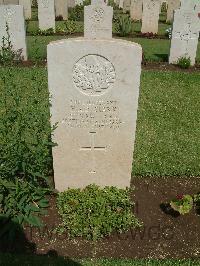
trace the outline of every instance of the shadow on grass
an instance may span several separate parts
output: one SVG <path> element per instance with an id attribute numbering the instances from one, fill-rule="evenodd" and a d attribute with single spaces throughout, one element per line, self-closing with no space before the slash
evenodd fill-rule
<path id="1" fill-rule="evenodd" d="M 62 265 L 77 266 L 81 266 L 81 264 L 70 259 L 70 258 L 59 257 L 57 251 L 53 250 L 49 250 L 47 254 L 41 255 L 36 254 L 36 243 L 30 243 L 27 239 L 22 228 L 18 224 L 11 221 L 6 217 L 0 217 L 0 265 L 3 266 L 19 266 L 28 265 L 33 266 L 37 265 L 38 266 L 55 265 L 57 266 Z"/>
<path id="2" fill-rule="evenodd" d="M 168 54 L 155 54 L 153 55 L 160 59 L 159 61 L 166 62 L 168 62 Z"/>

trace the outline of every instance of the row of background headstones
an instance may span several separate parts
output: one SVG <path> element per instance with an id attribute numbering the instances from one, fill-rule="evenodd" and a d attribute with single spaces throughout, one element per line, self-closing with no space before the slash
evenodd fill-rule
<path id="1" fill-rule="evenodd" d="M 124 12 L 130 12 L 130 16 L 132 20 L 142 20 L 142 24 L 141 33 L 150 33 L 157 34 L 158 32 L 159 15 L 161 11 L 161 5 L 165 2 L 167 6 L 167 22 L 171 22 L 173 19 L 173 12 L 180 7 L 180 0 L 120 0 L 115 0 L 115 4 L 122 8 Z M 63 20 L 68 20 L 68 7 L 73 7 L 77 4 L 82 4 L 83 0 L 38 0 L 38 11 L 39 27 L 42 31 L 51 28 L 55 29 L 55 17 L 62 16 Z M 0 4 L 19 4 L 24 6 L 25 19 L 31 19 L 31 8 L 32 0 L 0 0 Z M 199 0 L 193 0 L 189 3 L 197 2 Z M 199 6 L 199 12 L 200 10 L 200 4 Z"/>
<path id="2" fill-rule="evenodd" d="M 186 0 L 182 0 L 181 8 L 175 12 L 174 21 L 174 28 L 172 36 L 172 42 L 170 55 L 169 62 L 174 64 L 180 56 L 186 55 L 190 57 L 193 65 L 195 61 L 197 47 L 199 34 L 199 23 L 198 10 L 200 6 L 196 5 L 196 1 L 194 0 L 189 2 Z M 13 46 L 19 49 L 23 47 L 23 56 L 25 60 L 27 57 L 26 53 L 25 30 L 23 14 L 23 8 L 21 5 L 15 6 L 6 5 L 2 5 L 1 13 L 0 20 L 2 19 L 0 36 L 1 40 L 4 35 L 5 37 L 5 21 L 7 21 L 9 25 Z M 160 0 L 145 0 L 143 4 L 142 27 L 142 32 L 150 32 L 157 33 L 160 8 Z M 40 29 L 44 29 L 55 28 L 55 15 L 54 0 L 38 0 L 38 11 L 39 25 Z M 61 0 L 60 4 L 66 3 L 66 0 Z M 30 1 L 31 6 L 31 0 L 23 0 L 27 2 Z"/>

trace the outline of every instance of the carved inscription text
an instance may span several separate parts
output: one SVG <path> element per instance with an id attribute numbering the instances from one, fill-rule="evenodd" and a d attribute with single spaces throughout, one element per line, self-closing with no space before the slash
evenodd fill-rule
<path id="1" fill-rule="evenodd" d="M 111 100 L 103 101 L 105 100 L 98 100 L 94 101 L 90 100 L 86 101 L 76 100 L 71 100 L 69 104 L 70 104 L 70 110 L 69 114 L 65 117 L 63 118 L 62 123 L 67 125 L 72 128 L 80 128 L 99 129 L 103 129 L 107 128 L 114 129 L 118 129 L 122 123 L 122 122 L 119 116 L 119 106 L 117 101 Z"/>

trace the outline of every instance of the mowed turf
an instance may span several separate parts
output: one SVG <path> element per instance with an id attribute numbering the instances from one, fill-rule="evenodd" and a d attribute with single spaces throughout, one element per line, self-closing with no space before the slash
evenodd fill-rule
<path id="1" fill-rule="evenodd" d="M 149 62 L 167 62 L 170 50 L 170 40 L 166 39 L 157 39 L 137 38 L 121 38 L 132 42 L 138 43 L 142 46 L 145 60 Z M 47 56 L 47 48 L 46 46 L 52 41 L 60 40 L 61 39 L 65 39 L 73 37 L 74 36 L 67 35 L 69 36 L 27 36 L 28 54 L 29 60 L 36 61 L 38 61 L 45 60 Z M 199 42 L 196 59 L 199 64 L 200 62 L 200 42 Z"/>
<path id="2" fill-rule="evenodd" d="M 139 104 L 136 138 L 132 176 L 157 176 L 161 177 L 168 176 L 200 176 L 200 110 L 200 88 L 199 84 L 200 78 L 200 73 L 169 72 L 151 71 L 143 71 L 141 78 L 141 86 Z M 23 98 L 27 95 L 28 99 L 20 102 L 21 106 L 25 101 L 26 107 L 19 106 L 23 116 L 23 109 L 25 113 L 27 109 L 27 104 L 36 104 L 36 108 L 42 111 L 36 114 L 39 122 L 41 113 L 41 120 L 44 120 L 43 113 L 48 114 L 47 110 L 41 110 L 49 106 L 45 104 L 47 95 L 47 72 L 46 68 L 36 68 L 10 68 L 8 78 L 18 83 L 20 87 L 24 86 L 25 94 L 22 89 L 16 89 L 15 93 L 16 97 Z M 39 89 L 45 91 L 37 96 L 34 89 L 38 82 Z M 5 75 L 6 68 L 0 68 L 0 77 Z M 30 101 L 30 97 L 34 94 L 34 99 L 38 97 L 38 100 Z M 33 132 L 35 123 L 31 123 Z M 31 110 L 34 110 L 34 106 L 30 106 Z M 35 132 L 39 132 L 36 127 Z M 46 119 L 49 119 L 47 114 Z"/>
<path id="3" fill-rule="evenodd" d="M 137 129 L 134 157 L 133 175 L 146 176 L 200 176 L 200 84 L 200 73 L 166 72 L 145 71 L 142 75 L 141 84 L 141 89 L 138 114 Z"/>
<path id="4" fill-rule="evenodd" d="M 3 266 L 19 266 L 17 265 L 24 266 L 36 266 L 34 265 L 41 266 L 199 266 L 200 262 L 196 260 L 154 260 L 150 259 L 144 260 L 146 259 L 138 260 L 106 259 L 87 259 L 81 260 L 65 258 L 61 257 L 51 256 L 28 255 L 6 254 L 0 254 L 0 265 Z"/>

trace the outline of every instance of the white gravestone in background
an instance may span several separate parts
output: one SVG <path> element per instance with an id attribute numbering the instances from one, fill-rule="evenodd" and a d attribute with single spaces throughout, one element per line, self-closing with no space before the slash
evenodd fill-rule
<path id="1" fill-rule="evenodd" d="M 142 23 L 142 27 L 141 32 L 144 33 L 152 33 L 157 34 L 158 32 L 159 13 L 160 11 L 160 0 L 143 0 L 143 6 Z"/>
<path id="2" fill-rule="evenodd" d="M 55 11 L 54 0 L 38 0 L 38 14 L 39 26 L 40 30 L 46 30 L 50 28 L 53 28 L 55 31 Z"/>
<path id="3" fill-rule="evenodd" d="M 119 8 L 123 8 L 123 4 L 124 0 L 119 0 Z"/>
<path id="4" fill-rule="evenodd" d="M 75 7 L 76 3 L 75 4 L 75 0 L 68 0 L 68 7 L 72 8 Z"/>
<path id="5" fill-rule="evenodd" d="M 142 0 L 131 0 L 130 12 L 130 16 L 132 20 L 141 20 L 142 18 Z"/>
<path id="6" fill-rule="evenodd" d="M 165 21 L 170 22 L 174 19 L 173 18 L 174 10 L 178 9 L 180 6 L 180 0 L 167 0 L 167 20 Z M 186 1 L 190 1 L 192 0 L 188 0 Z"/>
<path id="7" fill-rule="evenodd" d="M 83 38 L 63 40 L 55 42 L 49 44 L 47 49 L 48 53 L 48 80 L 50 93 L 52 96 L 51 119 L 52 125 L 58 123 L 57 128 L 53 134 L 53 141 L 59 144 L 53 150 L 54 179 L 56 190 L 63 191 L 69 187 L 76 188 L 81 188 L 94 183 L 101 186 L 116 186 L 122 188 L 130 186 L 136 125 L 138 102 L 141 69 L 142 51 L 141 46 L 130 42 L 111 38 L 105 39 L 101 39 L 93 35 L 94 38 Z M 102 12 L 106 12 L 103 4 L 99 1 L 98 8 L 96 0 L 94 14 L 90 14 L 93 18 L 94 25 L 96 25 L 96 14 L 102 14 Z M 98 19 L 102 19 L 105 17 L 101 15 Z M 101 37 L 100 29 L 97 32 Z"/>
<path id="8" fill-rule="evenodd" d="M 125 13 L 129 11 L 130 11 L 131 1 L 132 0 L 124 0 L 123 3 L 123 13 Z"/>
<path id="9" fill-rule="evenodd" d="M 10 40 L 14 50 L 16 51 L 21 50 L 22 52 L 21 54 L 23 58 L 21 59 L 27 60 L 26 38 L 25 31 L 25 24 L 24 20 L 23 7 L 18 5 L 4 5 L 0 6 L 0 46 L 2 46 L 2 38 L 7 36 L 6 27 L 6 23 L 8 26 L 10 36 Z"/>
<path id="10" fill-rule="evenodd" d="M 24 13 L 25 19 L 31 19 L 31 0 L 19 0 L 19 5 L 22 5 L 24 8 Z"/>
<path id="11" fill-rule="evenodd" d="M 18 5 L 19 4 L 19 0 L 3 0 L 3 4 L 5 4 Z"/>
<path id="12" fill-rule="evenodd" d="M 113 8 L 109 6 L 108 6 L 102 1 L 97 1 L 93 3 L 91 4 L 93 5 L 85 6 L 84 11 L 84 36 L 87 38 L 94 38 L 95 36 L 98 38 L 112 38 L 112 26 Z"/>
<path id="13" fill-rule="evenodd" d="M 68 0 L 55 0 L 55 7 L 56 17 L 61 16 L 62 16 L 63 20 L 67 20 L 68 18 Z"/>
<path id="14" fill-rule="evenodd" d="M 177 63 L 178 59 L 182 57 L 186 57 L 186 58 L 190 57 L 191 61 L 191 65 L 195 64 L 196 53 L 198 44 L 199 33 L 200 29 L 200 19 L 195 11 L 190 11 L 179 9 L 175 11 L 172 35 L 170 52 L 169 63 Z"/>

